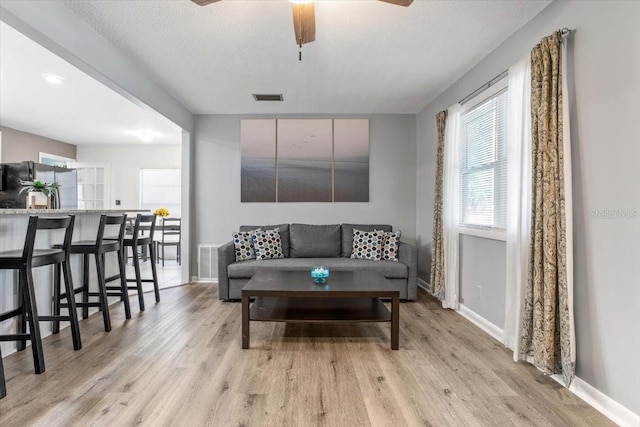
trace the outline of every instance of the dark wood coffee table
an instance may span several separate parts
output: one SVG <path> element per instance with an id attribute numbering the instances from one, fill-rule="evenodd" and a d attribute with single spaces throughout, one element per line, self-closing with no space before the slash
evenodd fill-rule
<path id="1" fill-rule="evenodd" d="M 249 321 L 265 321 L 311 323 L 348 323 L 371 322 L 391 322 L 391 350 L 399 349 L 399 291 L 380 274 L 372 272 L 358 272 L 332 271 L 326 284 L 315 284 L 308 271 L 280 271 L 258 270 L 242 290 L 242 349 L 249 349 L 250 335 Z M 391 311 L 381 302 L 380 298 L 391 298 Z M 250 307 L 250 298 L 256 299 Z"/>

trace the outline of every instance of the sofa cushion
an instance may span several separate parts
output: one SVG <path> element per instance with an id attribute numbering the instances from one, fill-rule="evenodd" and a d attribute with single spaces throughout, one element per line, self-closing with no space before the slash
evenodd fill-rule
<path id="1" fill-rule="evenodd" d="M 392 231 L 392 226 L 390 225 L 357 224 L 342 224 L 341 229 L 341 237 L 342 241 L 341 248 L 341 256 L 349 258 L 352 254 L 353 242 L 353 229 L 356 228 L 363 231 L 370 231 L 377 230 L 388 231 Z"/>
<path id="2" fill-rule="evenodd" d="M 228 266 L 228 274 L 229 278 L 249 278 L 253 276 L 257 270 L 263 269 L 276 270 L 310 270 L 312 266 L 321 265 L 335 271 L 374 271 L 379 273 L 388 279 L 407 279 L 409 273 L 407 265 L 398 262 L 390 261 L 377 261 L 361 260 L 346 258 L 286 258 L 284 259 L 260 260 L 250 260 L 232 264 Z"/>
<path id="3" fill-rule="evenodd" d="M 401 235 L 401 231 L 396 231 L 394 232 L 384 232 L 383 243 L 381 254 L 381 259 L 386 260 L 394 261 L 398 262 L 398 253 Z"/>
<path id="4" fill-rule="evenodd" d="M 377 230 L 373 231 L 363 231 L 355 228 L 353 238 L 353 248 L 351 256 L 352 259 L 381 260 L 381 255 L 384 238 L 384 231 Z"/>
<path id="5" fill-rule="evenodd" d="M 333 257 L 340 257 L 341 249 L 341 227 L 339 224 L 333 225 L 319 225 L 297 224 L 291 224 L 289 229 L 290 233 L 290 256 L 293 258 L 310 258 Z"/>
<path id="6" fill-rule="evenodd" d="M 278 229 L 272 230 L 257 230 L 252 234 L 255 251 L 255 258 L 258 260 L 262 260 L 284 258 L 282 250 L 280 235 Z"/>
<path id="7" fill-rule="evenodd" d="M 239 231 L 249 231 L 257 229 L 267 230 L 278 229 L 280 235 L 282 247 L 282 252 L 285 257 L 289 257 L 290 240 L 289 239 L 289 224 L 281 224 L 279 225 L 254 225 L 244 225 L 240 226 Z"/>

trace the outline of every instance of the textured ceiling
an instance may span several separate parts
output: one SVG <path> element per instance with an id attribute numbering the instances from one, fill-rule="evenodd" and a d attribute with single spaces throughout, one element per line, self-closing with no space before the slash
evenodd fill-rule
<path id="1" fill-rule="evenodd" d="M 279 113 L 416 113 L 544 8 L 551 1 L 437 1 L 415 0 L 408 9 L 373 0 L 351 1 L 316 1 L 316 41 L 303 46 L 303 61 L 299 62 L 293 32 L 291 4 L 283 0 L 225 0 L 202 8 L 187 0 L 91 0 L 77 1 L 65 0 L 65 4 L 117 47 L 194 114 Z M 283 93 L 285 102 L 256 103 L 251 93 Z"/>

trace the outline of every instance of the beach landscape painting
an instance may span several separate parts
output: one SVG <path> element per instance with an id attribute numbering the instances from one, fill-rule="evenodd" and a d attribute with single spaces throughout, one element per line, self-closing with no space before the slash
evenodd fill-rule
<path id="1" fill-rule="evenodd" d="M 334 119 L 334 202 L 369 202 L 369 119 Z"/>
<path id="2" fill-rule="evenodd" d="M 241 202 L 369 202 L 369 119 L 247 119 L 241 121 Z"/>
<path id="3" fill-rule="evenodd" d="M 277 194 L 278 202 L 332 202 L 332 176 L 333 156 L 332 119 L 286 119 L 277 121 Z"/>
<path id="4" fill-rule="evenodd" d="M 241 120 L 241 202 L 276 202 L 276 121 L 272 119 L 256 119 L 254 120 Z"/>

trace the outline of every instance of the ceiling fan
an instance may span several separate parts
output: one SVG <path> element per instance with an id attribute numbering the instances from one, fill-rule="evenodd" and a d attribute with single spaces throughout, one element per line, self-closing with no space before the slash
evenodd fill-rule
<path id="1" fill-rule="evenodd" d="M 296 42 L 300 49 L 299 56 L 299 60 L 301 60 L 301 49 L 303 44 L 309 43 L 315 41 L 315 10 L 313 2 L 309 0 L 289 0 L 292 2 L 294 27 Z M 379 0 L 387 3 L 407 7 L 414 1 L 412 0 Z M 191 0 L 202 7 L 221 0 Z"/>

